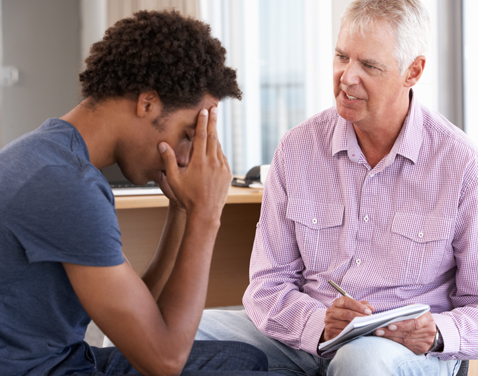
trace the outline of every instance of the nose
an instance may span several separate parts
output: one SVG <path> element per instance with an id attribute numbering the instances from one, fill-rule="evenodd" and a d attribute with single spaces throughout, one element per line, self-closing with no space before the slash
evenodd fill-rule
<path id="1" fill-rule="evenodd" d="M 189 163 L 191 157 L 192 151 L 193 150 L 191 145 L 189 146 L 183 146 L 178 150 L 176 150 L 176 156 L 177 162 L 179 167 L 187 167 Z"/>
<path id="2" fill-rule="evenodd" d="M 354 62 L 350 61 L 344 68 L 343 72 L 340 79 L 341 83 L 347 86 L 349 86 L 356 85 L 360 83 L 359 73 L 359 69 L 358 65 Z"/>

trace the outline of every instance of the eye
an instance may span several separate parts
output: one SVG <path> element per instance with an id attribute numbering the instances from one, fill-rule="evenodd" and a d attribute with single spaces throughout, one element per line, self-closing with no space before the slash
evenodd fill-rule
<path id="1" fill-rule="evenodd" d="M 336 55 L 339 60 L 345 60 L 348 58 L 344 55 L 338 54 Z"/>
<path id="2" fill-rule="evenodd" d="M 188 142 L 192 143 L 194 139 L 195 135 L 195 131 L 185 131 L 185 138 L 187 141 Z"/>
<path id="3" fill-rule="evenodd" d="M 371 70 L 376 69 L 376 67 L 372 65 L 368 64 L 364 64 L 364 65 L 366 68 Z"/>

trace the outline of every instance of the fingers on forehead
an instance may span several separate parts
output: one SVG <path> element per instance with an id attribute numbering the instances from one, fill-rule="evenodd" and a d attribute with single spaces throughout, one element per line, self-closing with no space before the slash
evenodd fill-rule
<path id="1" fill-rule="evenodd" d="M 209 111 L 209 118 L 210 124 L 211 122 L 215 129 L 216 128 L 217 112 L 217 107 L 212 107 Z"/>
<path id="2" fill-rule="evenodd" d="M 208 113 L 207 109 L 202 109 L 199 114 L 198 117 L 196 130 L 195 135 L 194 143 L 194 147 L 198 148 L 198 145 L 205 144 L 206 139 L 207 135 Z"/>

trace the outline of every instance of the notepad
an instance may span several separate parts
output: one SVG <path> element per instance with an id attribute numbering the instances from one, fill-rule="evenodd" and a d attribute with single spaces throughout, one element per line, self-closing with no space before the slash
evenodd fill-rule
<path id="1" fill-rule="evenodd" d="M 359 337 L 368 335 L 378 328 L 387 326 L 394 322 L 407 320 L 417 318 L 430 310 L 430 306 L 428 305 L 416 303 L 380 313 L 362 317 L 355 317 L 342 331 L 338 336 L 328 341 L 319 344 L 319 350 L 324 354 L 335 350 L 347 343 Z"/>

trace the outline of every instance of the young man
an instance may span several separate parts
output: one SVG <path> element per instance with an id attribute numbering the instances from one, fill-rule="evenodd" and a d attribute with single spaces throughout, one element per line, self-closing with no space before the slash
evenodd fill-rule
<path id="1" fill-rule="evenodd" d="M 267 352 L 271 369 L 289 375 L 300 373 L 323 375 L 455 375 L 462 359 L 475 359 L 478 355 L 478 284 L 474 277 L 478 263 L 478 153 L 464 133 L 440 115 L 420 105 L 411 88 L 419 81 L 425 66 L 425 53 L 429 31 L 429 15 L 419 0 L 354 0 L 343 15 L 333 65 L 336 106 L 310 118 L 287 133 L 277 148 L 268 177 L 251 260 L 251 280 L 243 300 L 247 313 L 205 312 L 197 338 L 246 340 Z M 319 343 L 332 339 L 355 317 L 396 308 L 411 303 L 428 303 L 432 311 L 415 320 L 402 321 L 375 331 L 375 336 L 362 337 L 345 345 L 335 353 L 323 355 L 318 349 Z M 333 280 L 356 299 L 341 297 L 328 283 Z"/>
<path id="2" fill-rule="evenodd" d="M 268 366 L 264 354 L 251 346 L 239 343 L 193 343 L 205 300 L 211 255 L 232 174 L 218 140 L 216 125 L 218 100 L 226 97 L 241 98 L 234 71 L 225 66 L 225 52 L 218 40 L 211 37 L 209 27 L 201 22 L 181 17 L 178 13 L 142 12 L 118 23 L 107 31 L 103 40 L 93 45 L 85 71 L 79 75 L 85 100 L 60 119 L 49 119 L 41 127 L 0 149 L 0 367 L 2 375 L 21 375 L 108 374 L 175 375 L 199 370 L 263 370 Z M 139 278 L 123 258 L 113 194 L 99 170 L 117 162 L 125 176 L 134 183 L 143 184 L 150 180 L 156 181 L 170 201 L 167 221 L 156 253 L 143 279 Z M 90 316 L 118 348 L 92 349 L 83 340 Z"/>

